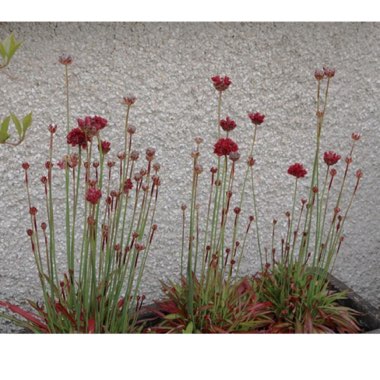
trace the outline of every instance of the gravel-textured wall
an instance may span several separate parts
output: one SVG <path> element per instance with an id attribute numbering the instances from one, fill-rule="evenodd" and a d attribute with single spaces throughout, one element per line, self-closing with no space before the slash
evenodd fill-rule
<path id="1" fill-rule="evenodd" d="M 42 192 L 38 179 L 47 156 L 47 125 L 52 122 L 62 126 L 57 138 L 63 143 L 57 147 L 57 160 L 65 151 L 64 68 L 57 62 L 59 54 L 68 53 L 74 57 L 71 73 L 72 123 L 79 117 L 96 114 L 106 117 L 111 125 L 106 134 L 113 143 L 113 153 L 120 151 L 125 109 L 120 103 L 122 97 L 133 92 L 138 98 L 130 120 L 138 128 L 137 143 L 140 149 L 155 145 L 162 168 L 161 176 L 163 181 L 158 211 L 159 234 L 147 266 L 144 288 L 150 299 L 159 295 L 159 280 L 178 272 L 180 233 L 180 203 L 188 198 L 189 192 L 192 139 L 197 135 L 204 136 L 208 151 L 215 139 L 217 96 L 210 81 L 212 74 L 228 74 L 233 82 L 225 97 L 222 114 L 233 116 L 239 127 L 233 135 L 246 155 L 251 127 L 246 116 L 247 111 L 260 111 L 266 115 L 266 122 L 260 127 L 257 146 L 258 198 L 261 230 L 267 232 L 263 239 L 268 242 L 272 217 L 281 219 L 290 206 L 293 180 L 285 173 L 289 164 L 300 160 L 310 167 L 313 151 L 315 82 L 313 69 L 329 64 L 338 70 L 333 82 L 323 138 L 323 150 L 334 149 L 344 154 L 348 151 L 351 133 L 357 131 L 364 134 L 354 157 L 354 166 L 362 168 L 364 175 L 360 196 L 355 202 L 346 231 L 346 239 L 336 266 L 336 275 L 376 306 L 380 305 L 379 169 L 379 106 L 380 25 L 371 23 L 135 23 L 91 24 L 87 23 L 0 23 L 0 38 L 12 31 L 25 43 L 8 68 L 0 73 L 0 118 L 12 111 L 19 115 L 32 111 L 34 116 L 33 128 L 22 145 L 16 148 L 0 146 L 1 197 L 0 274 L 0 298 L 23 304 L 24 298 L 38 298 L 38 283 L 26 231 L 29 222 L 21 163 L 26 160 L 32 164 L 35 185 L 32 194 L 36 204 L 42 204 Z M 56 212 L 63 210 L 63 193 L 61 185 L 57 179 Z M 248 257 L 244 270 L 254 270 L 257 257 Z M 212 154 L 205 154 L 202 158 L 205 168 L 211 165 Z M 59 243 L 64 241 L 64 227 L 57 230 Z M 10 331 L 9 326 L 2 322 L 0 331 Z"/>

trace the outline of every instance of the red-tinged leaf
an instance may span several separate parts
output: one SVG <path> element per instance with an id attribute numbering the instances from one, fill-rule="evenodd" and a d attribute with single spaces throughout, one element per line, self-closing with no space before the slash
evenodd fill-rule
<path id="1" fill-rule="evenodd" d="M 12 312 L 24 318 L 35 325 L 39 328 L 41 329 L 41 331 L 46 333 L 50 332 L 48 326 L 43 322 L 35 315 L 29 312 L 24 310 L 21 308 L 17 306 L 4 301 L 0 301 L 0 306 L 6 307 L 8 309 Z"/>
<path id="2" fill-rule="evenodd" d="M 245 277 L 241 282 L 238 287 L 237 290 L 238 295 L 241 295 L 246 293 L 252 289 L 252 287 L 247 277 Z"/>
<path id="3" fill-rule="evenodd" d="M 74 319 L 63 305 L 59 302 L 58 301 L 55 305 L 56 311 L 59 313 L 63 314 L 71 323 L 74 328 L 76 327 L 76 323 L 75 319 Z"/>
<path id="4" fill-rule="evenodd" d="M 88 333 L 90 333 L 90 334 L 95 332 L 95 320 L 93 319 L 89 319 L 88 322 Z"/>

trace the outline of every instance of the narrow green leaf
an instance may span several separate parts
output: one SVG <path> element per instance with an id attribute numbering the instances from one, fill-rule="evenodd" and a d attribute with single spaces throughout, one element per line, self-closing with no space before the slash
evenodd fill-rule
<path id="1" fill-rule="evenodd" d="M 194 322 L 190 321 L 187 326 L 185 330 L 182 332 L 185 334 L 192 334 L 193 332 L 193 323 Z"/>
<path id="2" fill-rule="evenodd" d="M 0 131 L 0 144 L 3 143 L 7 142 L 6 141 L 10 136 L 8 132 L 9 123 L 10 119 L 9 115 L 7 118 L 5 118 L 1 124 Z"/>
<path id="3" fill-rule="evenodd" d="M 31 126 L 32 120 L 32 112 L 31 112 L 23 118 L 22 123 L 22 131 L 23 137 L 25 134 L 27 129 Z"/>
<path id="4" fill-rule="evenodd" d="M 23 134 L 23 130 L 22 126 L 20 122 L 15 114 L 11 113 L 11 117 L 14 124 L 17 132 L 20 138 L 21 138 Z"/>
<path id="5" fill-rule="evenodd" d="M 0 41 L 0 54 L 2 58 L 2 59 L 6 59 L 7 56 L 6 51 L 4 46 Z"/>
<path id="6" fill-rule="evenodd" d="M 7 57 L 8 61 L 9 62 L 20 46 L 21 44 L 21 42 L 17 41 L 16 40 L 13 34 L 14 33 L 12 33 L 9 38 L 9 48 L 7 53 Z"/>

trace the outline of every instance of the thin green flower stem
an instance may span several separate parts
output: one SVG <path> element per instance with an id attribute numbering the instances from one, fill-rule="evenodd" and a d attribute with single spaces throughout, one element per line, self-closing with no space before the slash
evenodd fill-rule
<path id="1" fill-rule="evenodd" d="M 223 92 L 219 91 L 218 102 L 218 109 L 217 113 L 218 123 L 218 139 L 220 138 L 221 134 L 221 129 L 220 124 L 221 116 L 222 98 L 222 93 Z"/>
<path id="2" fill-rule="evenodd" d="M 288 234 L 286 240 L 286 244 L 288 244 L 290 245 L 291 240 L 293 236 L 293 220 L 295 217 L 295 208 L 297 192 L 298 184 L 298 178 L 296 178 L 295 183 L 293 195 L 292 207 L 292 211 L 290 220 L 290 224 Z M 290 265 L 294 264 L 293 263 L 293 253 L 294 251 L 292 249 L 290 257 Z"/>
<path id="3" fill-rule="evenodd" d="M 208 204 L 207 210 L 206 225 L 204 238 L 204 242 L 202 252 L 202 262 L 201 277 L 201 281 L 200 281 L 202 289 L 203 289 L 205 271 L 206 267 L 206 251 L 208 235 L 209 223 L 211 207 L 212 196 L 214 188 L 214 175 L 212 175 Z M 209 262 L 209 257 L 207 257 L 207 261 Z M 182 275 L 181 273 L 181 277 L 182 279 Z"/>
<path id="4" fill-rule="evenodd" d="M 334 247 L 333 252 L 335 252 L 336 248 L 336 244 L 338 244 L 339 242 L 338 249 L 336 252 L 337 253 L 333 255 L 332 264 L 331 263 L 329 264 L 330 268 L 331 269 L 326 269 L 330 272 L 328 273 L 332 273 L 334 269 L 336 261 L 338 254 L 339 249 L 341 244 L 341 240 L 340 240 L 343 235 L 344 229 L 343 230 L 344 224 L 345 220 L 346 221 L 348 214 L 348 213 L 351 208 L 355 195 L 355 191 L 354 191 L 351 197 L 349 204 L 347 208 L 344 216 L 339 230 L 340 234 L 336 238 L 335 246 Z"/>
<path id="5" fill-rule="evenodd" d="M 52 171 L 51 166 L 48 170 L 48 182 L 49 204 L 49 218 L 50 222 L 49 229 L 50 234 L 49 238 L 49 248 L 51 261 L 52 277 L 52 282 L 54 282 L 54 276 L 58 285 L 58 277 L 56 265 L 55 250 L 55 235 L 54 216 L 53 207 L 52 184 Z M 50 164 L 52 162 L 53 146 L 53 134 L 50 134 L 49 157 Z M 51 297 L 54 297 L 53 293 Z"/>
<path id="6" fill-rule="evenodd" d="M 241 251 L 237 264 L 236 275 L 237 278 L 238 276 L 240 271 L 240 267 L 242 259 L 243 258 L 246 244 L 246 242 L 248 235 L 249 231 L 251 227 L 252 222 L 250 221 L 249 220 L 248 225 L 245 234 Z"/>
<path id="7" fill-rule="evenodd" d="M 324 182 L 323 189 L 320 200 L 320 204 L 316 206 L 319 207 L 319 213 L 320 217 L 317 221 L 316 231 L 317 231 L 315 240 L 315 244 L 312 261 L 312 267 L 314 268 L 317 263 L 318 257 L 319 255 L 321 242 L 323 237 L 326 215 L 330 191 L 328 191 L 325 202 L 324 201 L 328 178 L 329 170 L 329 165 L 327 168 Z M 323 203 L 325 203 L 324 211 L 322 211 Z M 323 215 L 321 221 L 321 215 Z"/>
<path id="8" fill-rule="evenodd" d="M 185 223 L 186 221 L 185 210 L 182 210 L 182 244 L 180 260 L 180 277 L 182 280 L 183 274 L 183 259 L 184 255 L 185 237 Z"/>
<path id="9" fill-rule="evenodd" d="M 254 208 L 255 218 L 256 232 L 258 249 L 260 258 L 261 270 L 263 270 L 263 264 L 261 247 L 260 236 L 259 230 L 258 219 L 257 205 L 255 191 L 254 182 L 253 169 L 251 166 L 251 180 L 252 192 Z"/>
<path id="10" fill-rule="evenodd" d="M 193 296 L 194 296 L 193 271 L 193 247 L 194 225 L 194 215 L 196 198 L 197 175 L 195 170 L 195 166 L 197 163 L 197 157 L 195 156 L 193 160 L 193 170 L 192 191 L 191 196 L 190 219 L 189 242 L 188 254 L 187 271 L 188 294 L 187 295 L 187 310 L 190 316 L 190 319 L 194 322 L 193 308 L 194 300 Z"/>
<path id="11" fill-rule="evenodd" d="M 216 248 L 217 252 L 219 252 L 220 256 L 220 269 L 223 270 L 224 260 L 224 251 L 225 229 L 227 220 L 228 210 L 227 208 L 228 198 L 226 195 L 227 183 L 227 177 L 228 167 L 227 156 L 224 157 L 223 180 L 222 200 L 221 217 L 222 219 L 220 228 L 218 242 Z M 221 280 L 223 281 L 223 277 Z"/>
<path id="12" fill-rule="evenodd" d="M 243 203 L 244 199 L 246 183 L 248 179 L 248 175 L 250 166 L 247 163 L 243 184 L 241 191 L 240 199 L 239 208 L 242 208 Z M 254 132 L 252 142 L 250 149 L 250 153 L 249 156 L 252 156 L 253 154 L 255 143 L 256 141 L 257 125 L 255 125 L 254 130 Z"/>
<path id="13" fill-rule="evenodd" d="M 194 272 L 195 276 L 197 272 L 197 267 L 199 251 L 199 209 L 197 204 L 195 204 L 195 246 L 194 265 Z M 198 189 L 198 182 L 199 176 L 197 175 L 196 179 L 197 183 L 196 185 L 196 189 Z M 197 192 L 195 195 L 195 199 L 197 199 Z"/>

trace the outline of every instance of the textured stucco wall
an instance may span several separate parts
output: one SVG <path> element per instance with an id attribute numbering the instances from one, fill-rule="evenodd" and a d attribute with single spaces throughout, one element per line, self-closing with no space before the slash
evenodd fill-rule
<path id="1" fill-rule="evenodd" d="M 33 129 L 22 146 L 15 148 L 0 146 L 0 198 L 1 220 L 0 251 L 0 298 L 23 304 L 23 299 L 38 297 L 38 282 L 25 229 L 29 226 L 22 172 L 19 164 L 27 159 L 35 169 L 35 185 L 32 195 L 37 205 L 42 203 L 42 192 L 38 181 L 47 152 L 47 125 L 53 122 L 63 126 L 57 137 L 64 142 L 65 120 L 63 81 L 63 67 L 56 62 L 61 53 L 73 54 L 75 61 L 71 69 L 72 124 L 76 117 L 98 114 L 107 118 L 111 125 L 106 134 L 111 141 L 119 140 L 112 146 L 114 154 L 121 149 L 124 109 L 120 103 L 121 97 L 133 92 L 138 99 L 130 120 L 138 129 L 138 147 L 155 146 L 162 166 L 161 176 L 163 181 L 158 211 L 159 234 L 147 266 L 144 287 L 149 299 L 159 295 L 158 280 L 177 272 L 179 259 L 180 225 L 179 204 L 189 196 L 190 152 L 193 136 L 202 135 L 210 151 L 216 135 L 215 125 L 217 98 L 209 78 L 217 73 L 230 75 L 233 83 L 225 97 L 222 115 L 230 114 L 240 126 L 233 135 L 246 155 L 249 126 L 246 111 L 257 110 L 267 115 L 265 124 L 260 128 L 257 149 L 258 196 L 261 230 L 268 232 L 264 240 L 268 241 L 272 217 L 281 219 L 290 206 L 292 180 L 284 173 L 291 162 L 302 161 L 310 168 L 313 149 L 315 81 L 313 77 L 314 69 L 325 64 L 336 67 L 337 73 L 332 85 L 330 102 L 324 132 L 323 149 L 347 152 L 351 131 L 364 133 L 355 157 L 355 167 L 361 167 L 365 175 L 359 197 L 354 205 L 346 231 L 346 238 L 335 274 L 376 306 L 380 306 L 379 168 L 379 103 L 380 25 L 369 23 L 358 24 L 344 23 L 232 23 L 158 23 L 68 24 L 0 23 L 0 35 L 2 39 L 11 31 L 25 43 L 8 68 L 0 74 L 0 118 L 12 111 L 20 115 L 32 110 L 34 115 Z M 63 209 L 63 192 L 61 188 L 57 193 L 56 209 L 58 213 Z M 258 257 L 248 257 L 244 270 L 254 270 Z M 211 153 L 202 157 L 205 168 L 211 167 Z M 57 149 L 56 159 L 65 153 L 63 142 Z M 63 228 L 57 230 L 59 242 L 64 243 Z M 0 331 L 10 331 L 3 321 Z"/>

